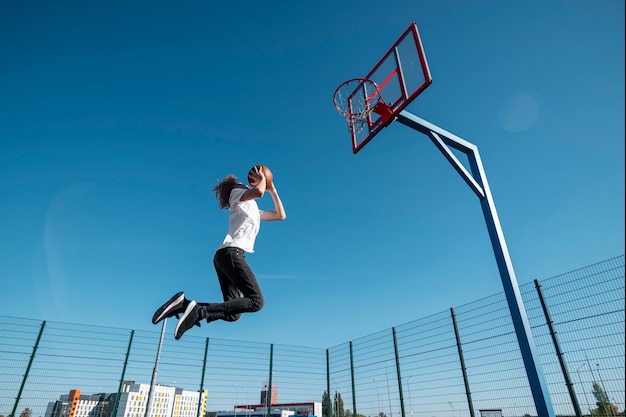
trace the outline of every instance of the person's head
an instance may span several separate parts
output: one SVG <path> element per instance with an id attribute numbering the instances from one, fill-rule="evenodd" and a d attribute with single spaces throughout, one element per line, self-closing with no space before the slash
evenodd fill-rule
<path id="1" fill-rule="evenodd" d="M 216 185 L 212 187 L 213 191 L 214 191 L 219 202 L 219 207 L 223 209 L 229 208 L 229 202 L 231 191 L 235 188 L 248 188 L 246 185 L 238 181 L 237 177 L 233 174 L 228 175 Z"/>

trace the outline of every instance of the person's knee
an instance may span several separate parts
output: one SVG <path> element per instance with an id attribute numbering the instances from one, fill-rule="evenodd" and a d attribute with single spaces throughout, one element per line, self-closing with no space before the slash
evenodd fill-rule
<path id="1" fill-rule="evenodd" d="M 263 308 L 264 304 L 264 298 L 261 296 L 251 299 L 251 306 L 252 312 L 256 312 L 259 311 Z"/>

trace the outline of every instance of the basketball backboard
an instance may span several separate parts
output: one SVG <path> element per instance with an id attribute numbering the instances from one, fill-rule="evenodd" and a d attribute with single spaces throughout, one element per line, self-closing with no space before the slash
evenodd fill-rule
<path id="1" fill-rule="evenodd" d="M 432 83 L 432 80 L 416 24 L 413 22 L 393 44 L 365 77 L 347 81 L 338 87 L 334 96 L 335 107 L 346 117 L 350 134 L 352 138 L 352 149 L 355 154 L 364 146 L 383 128 L 390 124 L 398 114 Z"/>

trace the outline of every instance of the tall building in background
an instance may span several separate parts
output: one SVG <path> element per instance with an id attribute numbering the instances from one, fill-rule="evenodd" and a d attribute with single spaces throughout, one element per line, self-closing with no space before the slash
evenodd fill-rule
<path id="1" fill-rule="evenodd" d="M 150 412 L 148 417 L 196 417 L 199 403 L 202 417 L 206 412 L 208 391 L 204 390 L 200 401 L 200 392 L 187 391 L 177 387 L 160 385 L 153 386 Z M 79 389 L 69 391 L 69 395 L 61 395 L 59 400 L 49 403 L 44 417 L 112 417 L 118 394 L 104 394 L 82 395 Z M 140 384 L 130 381 L 124 381 L 118 402 L 116 417 L 145 417 L 150 389 L 150 384 Z"/>
<path id="2" fill-rule="evenodd" d="M 309 416 L 322 417 L 322 406 L 321 402 L 278 403 L 278 392 L 276 383 L 272 383 L 271 388 L 271 417 L 300 417 Z M 235 404 L 233 411 L 220 411 L 215 414 L 215 417 L 266 417 L 268 413 L 268 399 L 270 396 L 269 383 L 265 382 L 262 386 L 260 398 L 260 404 Z"/>
<path id="3" fill-rule="evenodd" d="M 262 387 L 260 402 L 262 405 L 267 406 L 268 404 L 267 400 L 269 396 L 269 383 L 264 383 Z M 276 404 L 278 401 L 278 394 L 277 387 L 276 383 L 272 383 L 271 386 L 271 403 L 269 404 Z"/>
<path id="4" fill-rule="evenodd" d="M 104 417 L 107 413 L 108 408 L 111 403 L 112 394 L 103 394 L 105 393 L 86 395 L 81 393 L 79 389 L 69 391 L 69 395 L 62 395 L 59 400 L 49 403 L 44 417 Z"/>

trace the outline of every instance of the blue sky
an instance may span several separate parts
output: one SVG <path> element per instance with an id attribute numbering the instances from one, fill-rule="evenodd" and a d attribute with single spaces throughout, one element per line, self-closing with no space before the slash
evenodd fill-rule
<path id="1" fill-rule="evenodd" d="M 0 277 L 0 315 L 157 331 L 150 321 L 153 311 L 179 289 L 198 301 L 218 301 L 221 297 L 212 264 L 213 252 L 226 233 L 227 213 L 219 209 L 210 187 L 230 172 L 243 177 L 251 165 L 262 163 L 271 167 L 288 216 L 285 222 L 264 223 L 250 262 L 264 291 L 267 306 L 259 313 L 245 315 L 237 324 L 219 322 L 191 331 L 197 336 L 328 347 L 503 291 L 478 200 L 427 137 L 397 123 L 386 128 L 358 154 L 353 156 L 345 122 L 332 105 L 332 92 L 344 80 L 363 76 L 413 20 L 418 24 L 434 83 L 406 110 L 478 146 L 520 285 L 624 254 L 624 3 L 620 1 L 397 1 L 390 4 L 368 1 L 295 1 L 219 3 L 201 2 L 57 2 L 9 1 L 0 3 Z M 259 202 L 261 208 L 272 206 L 269 195 Z"/>

